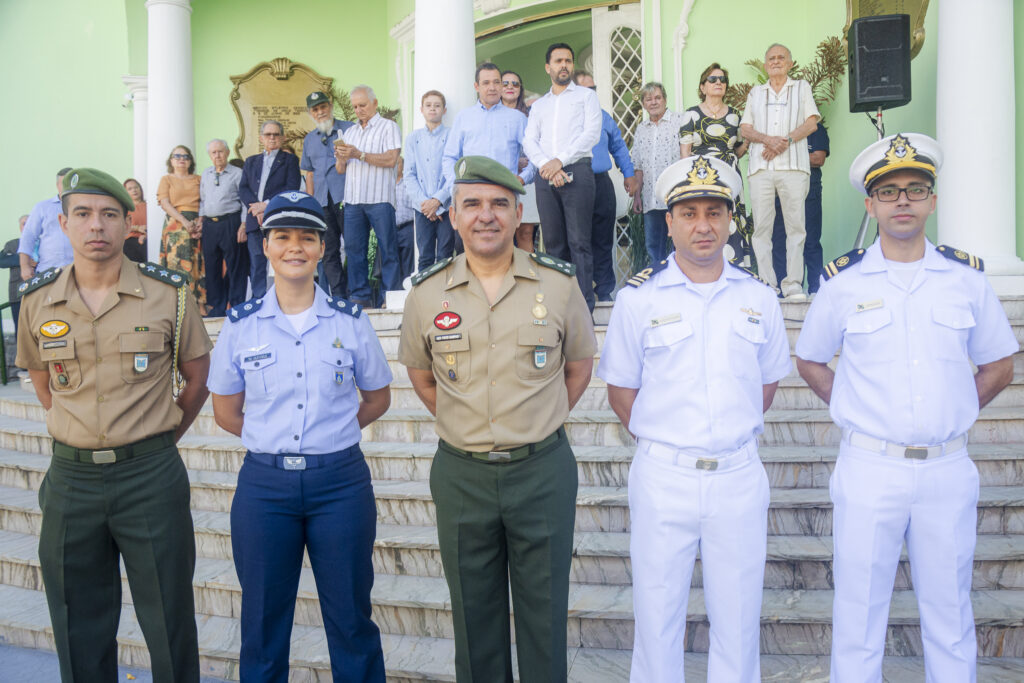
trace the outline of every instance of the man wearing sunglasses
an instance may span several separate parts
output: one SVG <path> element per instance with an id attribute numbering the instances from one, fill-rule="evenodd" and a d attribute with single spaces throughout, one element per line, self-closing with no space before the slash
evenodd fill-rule
<path id="1" fill-rule="evenodd" d="M 866 209 L 878 222 L 879 240 L 867 249 L 856 249 L 824 266 L 824 283 L 812 303 L 795 349 L 799 373 L 830 408 L 832 419 L 843 430 L 837 463 L 829 485 L 834 508 L 834 597 L 831 672 L 832 682 L 880 680 L 891 594 L 902 547 L 906 543 L 920 615 L 928 681 L 974 681 L 977 648 L 970 595 L 979 491 L 979 473 L 967 453 L 967 434 L 982 408 L 1010 383 L 1014 374 L 1012 356 L 1019 348 L 1000 303 L 984 275 L 982 260 L 952 247 L 932 245 L 925 235 L 925 223 L 936 207 L 934 184 L 943 157 L 936 141 L 922 134 L 893 135 L 866 148 L 849 170 L 851 183 L 866 195 Z M 841 345 L 842 350 L 835 373 L 827 365 Z"/>

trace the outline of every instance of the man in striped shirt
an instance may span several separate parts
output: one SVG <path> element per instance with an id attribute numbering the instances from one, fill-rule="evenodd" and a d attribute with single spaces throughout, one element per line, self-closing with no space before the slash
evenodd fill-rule
<path id="1" fill-rule="evenodd" d="M 348 268 L 349 297 L 353 302 L 368 307 L 373 305 L 368 279 L 367 249 L 370 229 L 375 231 L 382 260 L 383 287 L 387 290 L 400 290 L 402 281 L 398 255 L 395 215 L 396 189 L 396 166 L 401 148 L 401 132 L 396 123 L 378 114 L 378 102 L 372 89 L 366 85 L 358 85 L 351 90 L 350 99 L 358 121 L 343 133 L 343 143 L 335 147 L 337 173 L 346 173 L 344 221 L 344 237 Z"/>

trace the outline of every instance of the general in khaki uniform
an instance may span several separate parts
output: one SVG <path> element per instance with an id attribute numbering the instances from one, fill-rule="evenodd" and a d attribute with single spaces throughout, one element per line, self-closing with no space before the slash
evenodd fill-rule
<path id="1" fill-rule="evenodd" d="M 935 139 L 911 133 L 890 136 L 867 147 L 852 163 L 849 180 L 865 195 L 867 210 L 878 220 L 879 240 L 866 249 L 856 249 L 826 265 L 824 281 L 809 310 L 795 348 L 799 372 L 815 392 L 830 405 L 831 416 L 843 434 L 829 488 L 834 508 L 834 599 L 830 680 L 836 683 L 880 681 L 891 594 L 902 549 L 905 541 L 920 615 L 926 678 L 929 683 L 967 683 L 975 680 L 977 643 L 970 595 L 977 523 L 978 470 L 968 455 L 968 433 L 983 407 L 1013 379 L 1012 355 L 1020 349 L 999 300 L 985 277 L 981 260 L 951 247 L 932 245 L 925 236 L 925 223 L 937 204 L 933 188 L 943 156 Z M 827 364 L 842 347 L 834 374 Z"/>
<path id="2" fill-rule="evenodd" d="M 150 264 L 135 264 L 121 254 L 128 226 L 125 216 L 134 205 L 118 180 L 99 170 L 75 168 L 64 177 L 62 226 L 75 252 L 71 266 L 42 273 L 24 284 L 17 353 L 18 366 L 28 368 L 54 442 L 51 464 L 40 489 L 41 524 L 39 557 L 63 680 L 88 683 L 117 680 L 116 636 L 122 603 L 119 558 L 123 558 L 138 618 L 149 649 L 155 682 L 197 681 L 199 670 L 192 587 L 195 553 L 188 477 L 174 443 L 195 417 L 207 395 L 204 384 L 211 346 L 193 297 L 187 295 L 185 275 Z M 186 382 L 177 401 L 172 399 L 172 370 L 176 359 Z"/>
<path id="3" fill-rule="evenodd" d="M 439 544 L 451 596 L 456 646 L 456 673 L 459 683 L 513 681 L 507 595 L 511 585 L 520 678 L 531 683 L 566 680 L 566 634 L 569 579 L 578 471 L 562 424 L 590 378 L 596 346 L 591 318 L 570 264 L 539 254 L 534 256 L 511 246 L 521 212 L 522 186 L 510 171 L 484 157 L 465 157 L 457 163 L 451 220 L 464 241 L 467 253 L 439 262 L 416 277 L 405 307 L 399 354 L 419 395 L 436 416 L 440 440 L 431 471 L 431 491 L 436 507 Z"/>

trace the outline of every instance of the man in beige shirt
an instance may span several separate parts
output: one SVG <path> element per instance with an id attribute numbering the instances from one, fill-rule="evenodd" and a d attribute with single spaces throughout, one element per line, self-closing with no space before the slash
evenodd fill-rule
<path id="1" fill-rule="evenodd" d="M 62 183 L 60 224 L 75 253 L 72 265 L 38 274 L 23 284 L 17 363 L 28 370 L 54 440 L 53 459 L 39 491 L 42 514 L 39 556 L 63 681 L 115 681 L 117 674 L 117 632 L 121 601 L 120 560 L 123 556 L 137 616 L 150 652 L 154 682 L 199 681 L 198 650 L 192 588 L 195 553 L 188 476 L 175 444 L 197 415 L 208 393 L 205 387 L 211 344 L 184 275 L 152 264 L 130 262 L 121 252 L 134 203 L 119 181 L 100 170 L 81 168 L 70 171 Z M 176 401 L 172 397 L 172 372 L 179 370 L 184 382 Z"/>
<path id="2" fill-rule="evenodd" d="M 566 633 L 569 579 L 578 472 L 562 423 L 589 383 L 596 346 L 592 321 L 570 264 L 543 254 L 532 254 L 513 248 L 513 236 L 523 211 L 517 195 L 525 193 L 518 179 L 500 163 L 483 157 L 465 157 L 456 163 L 451 219 L 465 245 L 465 254 L 439 262 L 416 276 L 405 307 L 399 356 L 418 395 L 437 420 L 438 447 L 431 470 L 431 492 L 436 506 L 439 546 L 451 595 L 456 646 L 457 681 L 512 681 L 508 601 L 509 581 L 514 607 L 519 674 L 525 682 L 566 680 Z"/>

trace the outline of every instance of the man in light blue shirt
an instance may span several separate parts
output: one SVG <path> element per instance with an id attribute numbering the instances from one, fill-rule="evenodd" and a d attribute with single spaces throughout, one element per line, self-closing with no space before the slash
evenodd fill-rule
<path id="1" fill-rule="evenodd" d="M 20 240 L 18 249 L 22 279 L 29 280 L 38 272 L 44 272 L 52 268 L 69 264 L 73 261 L 73 252 L 70 242 L 61 229 L 58 218 L 62 213 L 59 194 L 35 204 L 30 213 Z M 62 168 L 56 176 L 56 185 L 59 193 L 63 177 L 69 172 L 70 168 Z M 38 254 L 35 265 L 32 264 L 36 254 Z"/>
<path id="2" fill-rule="evenodd" d="M 421 111 L 426 123 L 425 127 L 412 131 L 406 139 L 406 157 L 408 161 L 405 171 L 404 188 L 406 196 L 414 209 L 415 232 L 416 242 L 419 252 L 417 270 L 422 271 L 437 261 L 452 256 L 454 248 L 454 232 L 447 211 L 450 199 L 450 193 L 442 171 L 442 158 L 449 135 L 450 129 L 442 124 L 442 119 L 446 111 L 446 99 L 440 91 L 430 90 L 421 97 Z"/>
<path id="3" fill-rule="evenodd" d="M 535 174 L 535 168 L 531 163 L 520 171 L 519 164 L 527 121 L 525 114 L 501 104 L 501 71 L 494 63 L 486 62 L 477 68 L 474 86 L 479 98 L 477 103 L 459 112 L 450 130 L 444 152 L 442 164 L 446 187 L 450 195 L 455 176 L 455 162 L 463 156 L 478 155 L 496 160 L 518 176 L 524 185 L 532 181 Z"/>
<path id="4" fill-rule="evenodd" d="M 334 144 L 353 123 L 336 119 L 330 97 L 324 91 L 314 91 L 306 97 L 307 110 L 316 127 L 304 137 L 300 168 L 305 174 L 305 190 L 307 194 L 313 195 L 324 209 L 328 228 L 325 234 L 325 252 L 322 263 L 329 291 L 335 296 L 347 296 L 347 279 L 341 254 L 345 174 L 337 172 L 335 164 Z"/>

